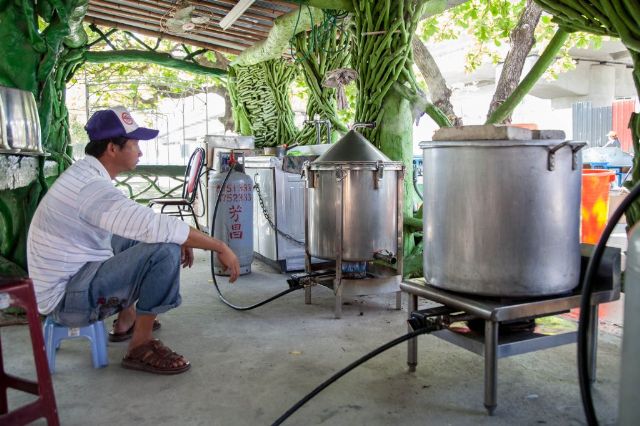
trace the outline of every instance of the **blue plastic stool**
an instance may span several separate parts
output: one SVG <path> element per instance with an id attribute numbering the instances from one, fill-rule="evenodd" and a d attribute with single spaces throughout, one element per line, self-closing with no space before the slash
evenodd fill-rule
<path id="1" fill-rule="evenodd" d="M 98 321 L 90 325 L 83 327 L 69 327 L 56 323 L 49 317 L 47 317 L 43 327 L 43 331 L 47 358 L 51 374 L 55 373 L 55 361 L 56 353 L 60 346 L 60 342 L 65 339 L 86 338 L 91 342 L 92 358 L 94 368 L 101 368 L 108 365 L 107 347 L 105 333 L 105 327 L 103 321 Z"/>

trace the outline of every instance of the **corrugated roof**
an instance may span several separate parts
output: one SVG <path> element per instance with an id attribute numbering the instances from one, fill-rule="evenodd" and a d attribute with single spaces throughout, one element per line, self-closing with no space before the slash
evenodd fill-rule
<path id="1" fill-rule="evenodd" d="M 168 28 L 167 22 L 182 2 L 173 0 L 90 0 L 88 11 L 84 20 L 97 25 L 131 31 L 141 34 L 175 41 L 223 53 L 238 54 L 248 47 L 266 38 L 276 18 L 284 14 L 297 10 L 298 6 L 295 1 L 255 1 L 235 23 L 225 31 L 220 27 L 219 23 L 239 0 L 192 0 L 187 2 L 195 8 L 191 16 L 210 18 L 205 24 L 195 24 L 195 28 L 187 31 L 174 32 Z"/>

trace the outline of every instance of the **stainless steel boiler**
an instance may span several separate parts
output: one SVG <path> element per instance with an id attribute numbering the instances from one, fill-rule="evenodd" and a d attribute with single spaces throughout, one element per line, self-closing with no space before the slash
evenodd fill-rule
<path id="1" fill-rule="evenodd" d="M 336 296 L 335 315 L 340 317 L 342 296 L 351 296 L 394 292 L 398 292 L 402 273 L 402 209 L 404 168 L 401 162 L 393 162 L 355 130 L 351 130 L 321 156 L 305 166 L 306 186 L 305 200 L 306 272 L 312 272 L 311 257 L 324 259 L 335 263 L 335 277 L 330 284 Z M 360 271 L 361 277 L 353 278 L 353 271 Z M 306 303 L 310 303 L 310 295 L 308 291 Z"/>
<path id="2" fill-rule="evenodd" d="M 438 130 L 433 141 L 422 142 L 424 175 L 424 277 L 429 284 L 447 290 L 495 297 L 528 297 L 560 294 L 572 290 L 579 282 L 580 271 L 579 228 L 581 175 L 582 163 L 579 150 L 586 144 L 564 140 L 564 133 L 560 131 L 535 131 L 505 126 L 464 126 L 459 128 Z"/>

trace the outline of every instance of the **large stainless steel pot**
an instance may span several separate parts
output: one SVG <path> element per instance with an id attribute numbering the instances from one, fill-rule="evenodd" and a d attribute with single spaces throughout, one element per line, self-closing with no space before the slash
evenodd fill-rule
<path id="1" fill-rule="evenodd" d="M 338 259 L 351 262 L 372 260 L 380 253 L 397 253 L 399 245 L 399 229 L 401 223 L 403 167 L 401 162 L 391 161 L 360 134 L 352 130 L 316 160 L 306 166 L 305 171 L 307 178 L 307 204 L 306 239 L 308 252 L 312 256 L 324 259 Z"/>
<path id="2" fill-rule="evenodd" d="M 488 296 L 513 297 L 552 295 L 570 291 L 578 284 L 580 271 L 579 224 L 582 161 L 578 150 L 586 144 L 551 140 L 472 140 L 422 142 L 424 175 L 424 274 L 427 282 L 443 289 Z"/>
<path id="3" fill-rule="evenodd" d="M 31 154 L 42 154 L 43 152 L 41 145 L 41 133 L 37 106 L 33 94 L 27 91 L 0 86 L 0 125 L 2 125 L 0 148 L 0 152 L 10 153 Z"/>

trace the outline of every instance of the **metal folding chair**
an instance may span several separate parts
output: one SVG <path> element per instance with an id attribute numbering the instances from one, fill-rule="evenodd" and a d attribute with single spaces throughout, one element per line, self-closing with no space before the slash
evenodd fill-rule
<path id="1" fill-rule="evenodd" d="M 185 216 L 192 216 L 196 227 L 199 231 L 200 229 L 193 206 L 198 193 L 199 181 L 205 162 L 205 150 L 200 147 L 195 149 L 190 158 L 186 169 L 181 197 L 165 197 L 153 199 L 149 201 L 149 207 L 156 205 L 161 205 L 160 213 L 180 217 L 183 221 Z M 166 207 L 171 207 L 171 208 L 165 212 Z"/>

